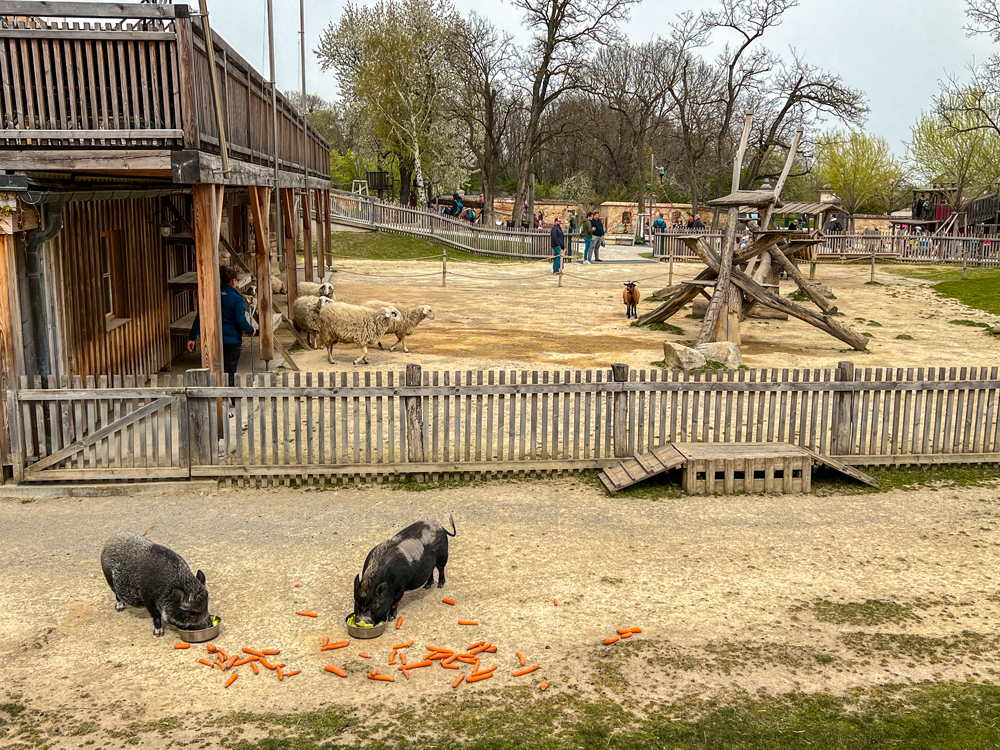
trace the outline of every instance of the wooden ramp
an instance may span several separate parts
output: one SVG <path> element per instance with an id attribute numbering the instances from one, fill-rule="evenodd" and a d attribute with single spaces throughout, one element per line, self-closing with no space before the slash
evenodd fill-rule
<path id="1" fill-rule="evenodd" d="M 684 468 L 683 485 L 688 494 L 731 494 L 735 492 L 809 492 L 811 488 L 811 471 L 814 464 L 825 465 L 868 485 L 879 486 L 873 477 L 840 461 L 788 443 L 687 443 L 664 445 L 646 454 L 638 454 L 602 471 L 599 478 L 611 495 L 651 477 L 677 467 Z"/>

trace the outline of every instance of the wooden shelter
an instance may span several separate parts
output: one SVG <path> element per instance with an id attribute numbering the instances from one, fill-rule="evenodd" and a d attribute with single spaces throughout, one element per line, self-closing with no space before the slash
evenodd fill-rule
<path id="1" fill-rule="evenodd" d="M 314 277 L 313 252 L 316 247 L 318 275 L 324 277 L 330 244 L 329 145 L 280 92 L 272 100 L 272 85 L 184 4 L 0 1 L 0 392 L 17 385 L 19 379 L 52 385 L 87 376 L 115 378 L 157 373 L 182 351 L 196 311 L 200 311 L 203 366 L 221 375 L 219 253 L 242 272 L 242 287 L 257 279 L 262 360 L 274 358 L 276 316 L 271 303 L 270 228 L 272 189 L 280 189 L 285 246 L 294 249 L 301 221 L 307 281 Z M 289 301 L 295 298 L 298 265 L 293 251 L 285 262 Z M 7 435 L 5 414 L 0 414 L 0 436 Z"/>

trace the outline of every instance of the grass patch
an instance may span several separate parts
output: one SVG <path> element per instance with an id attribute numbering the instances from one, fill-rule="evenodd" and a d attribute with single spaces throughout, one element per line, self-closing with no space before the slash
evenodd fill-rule
<path id="1" fill-rule="evenodd" d="M 904 333 L 896 336 L 895 335 L 895 339 L 900 340 L 906 340 L 910 341 L 915 340 L 913 336 L 909 334 Z"/>
<path id="2" fill-rule="evenodd" d="M 872 286 L 885 286 L 881 283 L 876 281 L 871 280 L 867 282 L 865 282 L 865 285 Z"/>
<path id="3" fill-rule="evenodd" d="M 961 279 L 961 268 L 914 266 L 893 267 L 891 272 L 904 277 L 936 281 L 933 289 L 943 296 L 957 299 L 970 307 L 994 314 L 1000 315 L 1000 296 L 995 293 L 1000 280 L 1000 269 L 988 269 L 968 268 L 967 279 Z"/>
<path id="4" fill-rule="evenodd" d="M 22 702 L 10 702 L 0 703 L 0 711 L 8 714 L 11 718 L 15 718 L 19 716 L 28 709 Z"/>
<path id="5" fill-rule="evenodd" d="M 810 605 L 796 608 L 797 611 L 810 611 L 817 620 L 833 624 L 842 624 L 872 626 L 891 622 L 898 624 L 906 621 L 920 619 L 914 614 L 912 606 L 899 604 L 894 602 L 878 600 L 867 600 L 863 602 L 835 602 L 827 600 L 817 600 Z"/>
<path id="6" fill-rule="evenodd" d="M 643 252 L 639 253 L 640 257 L 647 259 L 653 259 L 654 257 L 653 253 L 651 252 Z"/>
<path id="7" fill-rule="evenodd" d="M 988 465 L 955 464 L 950 465 L 895 467 L 870 472 L 880 484 L 877 488 L 860 483 L 826 467 L 818 467 L 813 471 L 812 490 L 820 496 L 880 493 L 896 490 L 909 491 L 929 488 L 934 489 L 944 489 L 950 487 L 980 487 L 991 486 L 1000 479 L 1000 467 Z"/>
<path id="8" fill-rule="evenodd" d="M 976 321 L 955 319 L 948 322 L 951 324 L 960 326 L 986 328 L 987 329 L 993 327 L 988 324 Z"/>
<path id="9" fill-rule="evenodd" d="M 961 663 L 970 656 L 981 656 L 994 652 L 998 639 L 969 631 L 965 631 L 958 635 L 939 638 L 903 633 L 873 633 L 859 632 L 842 634 L 839 639 L 844 645 L 862 656 L 881 658 L 894 658 L 932 664 Z"/>
<path id="10" fill-rule="evenodd" d="M 657 500 L 667 498 L 678 498 L 687 497 L 681 484 L 681 469 L 677 468 L 656 475 L 637 484 L 621 490 L 617 493 L 616 498 L 643 500 Z M 606 489 L 599 479 L 599 471 L 582 471 L 579 476 L 581 482 L 592 486 L 604 493 Z"/>
<path id="11" fill-rule="evenodd" d="M 444 245 L 424 239 L 381 232 L 337 232 L 332 234 L 333 258 L 334 262 L 339 258 L 378 260 L 425 260 L 429 263 L 440 263 Z M 519 261 L 481 256 L 449 247 L 447 249 L 449 261 L 471 261 L 485 263 L 505 263 Z"/>
<path id="12" fill-rule="evenodd" d="M 684 335 L 684 330 L 671 324 L 660 322 L 649 323 L 644 325 L 639 323 L 637 320 L 631 323 L 631 327 L 638 327 L 647 328 L 651 330 L 666 332 L 675 335 Z"/>

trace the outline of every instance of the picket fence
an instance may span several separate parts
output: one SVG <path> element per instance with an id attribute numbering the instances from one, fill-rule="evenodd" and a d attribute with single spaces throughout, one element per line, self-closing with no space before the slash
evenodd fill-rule
<path id="1" fill-rule="evenodd" d="M 235 387 L 217 387 L 209 371 L 195 370 L 176 376 L 27 382 L 7 394 L 15 481 L 133 480 L 210 477 L 258 483 L 374 479 L 406 473 L 434 479 L 442 475 L 561 472 L 597 468 L 671 442 L 788 442 L 857 465 L 1000 462 L 998 368 L 858 368 L 843 362 L 836 370 L 824 369 L 697 372 L 631 370 L 623 365 L 598 370 L 425 372 L 411 364 L 405 370 L 239 376 Z"/>

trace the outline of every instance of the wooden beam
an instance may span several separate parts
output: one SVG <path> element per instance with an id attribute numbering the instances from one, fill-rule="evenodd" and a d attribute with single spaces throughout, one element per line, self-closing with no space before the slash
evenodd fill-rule
<path id="1" fill-rule="evenodd" d="M 184 147 L 188 149 L 198 149 L 200 145 L 200 137 L 197 122 L 198 104 L 194 62 L 194 33 L 191 19 L 185 18 L 176 20 L 178 81 L 181 109 L 180 113 Z M 173 165 L 173 154 L 171 169 L 176 173 Z M 191 182 L 204 182 L 201 180 L 192 180 Z"/>
<path id="2" fill-rule="evenodd" d="M 4 28 L 2 36 L 6 39 L 49 39 L 61 41 L 70 40 L 77 40 L 90 41 L 94 40 L 121 41 L 172 41 L 177 37 L 173 31 L 115 31 L 52 29 L 47 28 L 37 29 L 18 29 Z"/>
<path id="3" fill-rule="evenodd" d="M 170 178 L 171 160 L 171 151 L 164 149 L 107 150 L 73 149 L 46 150 L 34 148 L 20 150 L 3 150 L 2 160 L 4 168 L 19 171 L 119 171 L 123 172 L 154 171 L 162 173 L 163 177 Z M 67 138 L 73 136 L 61 136 Z"/>
<path id="4" fill-rule="evenodd" d="M 169 5 L 108 2 L 61 2 L 46 0 L 0 0 L 0 16 L 26 16 L 137 19 L 168 19 L 189 17 L 189 7 L 183 4 Z"/>
<path id="5" fill-rule="evenodd" d="M 217 155 L 192 149 L 184 149 L 171 151 L 171 166 L 174 183 L 191 184 L 201 183 L 212 184 L 224 184 L 234 186 L 274 186 L 274 168 L 241 160 L 237 148 L 231 157 L 230 164 L 231 173 L 228 179 L 223 178 L 221 158 Z M 302 174 L 281 170 L 279 174 L 279 183 L 281 187 L 302 187 Z M 311 189 L 323 188 L 329 184 L 329 180 L 310 176 L 306 182 Z"/>
<path id="6" fill-rule="evenodd" d="M 837 306 L 817 292 L 813 286 L 799 270 L 796 264 L 789 259 L 782 251 L 780 246 L 772 249 L 769 253 L 776 264 L 796 283 L 800 290 L 824 312 L 830 314 L 837 312 Z"/>
<path id="7" fill-rule="evenodd" d="M 198 304 L 203 368 L 217 374 L 218 382 L 222 383 L 223 367 L 221 319 L 221 293 L 219 273 L 218 230 L 218 209 L 216 203 L 220 197 L 214 185 L 197 184 L 192 187 L 193 197 L 195 240 L 197 260 L 198 288 Z"/>
<path id="8" fill-rule="evenodd" d="M 297 289 L 297 262 L 296 241 L 297 229 L 295 198 L 295 191 L 291 188 L 281 188 L 282 192 L 281 203 L 283 214 L 284 248 L 285 252 L 286 290 L 289 312 L 291 310 L 298 295 Z"/>
<path id="9" fill-rule="evenodd" d="M 269 217 L 266 197 L 271 192 L 265 187 L 250 187 L 250 195 L 256 241 L 255 260 L 258 296 L 257 296 L 261 359 L 268 362 L 274 359 L 274 335 L 270 275 L 269 248 Z"/>
<path id="10" fill-rule="evenodd" d="M 2 465 L 10 463 L 9 418 L 7 412 L 8 406 L 5 394 L 17 387 L 17 352 L 15 346 L 15 325 L 20 325 L 20 320 L 14 316 L 15 306 L 12 301 L 12 295 L 17 294 L 16 281 L 9 275 L 14 263 L 14 235 L 0 235 L 0 400 L 0 458 L 0 484 L 3 483 Z"/>
<path id="11" fill-rule="evenodd" d="M 330 267 L 328 263 L 332 265 L 332 230 L 331 207 L 332 199 L 330 189 L 326 189 L 322 191 L 324 196 L 323 205 L 323 211 L 325 226 L 325 247 L 323 265 L 323 277 L 325 277 L 326 269 Z"/>
<path id="12" fill-rule="evenodd" d="M 313 249 L 312 245 L 313 241 L 312 222 L 311 216 L 312 212 L 313 196 L 310 190 L 306 187 L 302 200 L 302 219 L 303 241 L 304 263 L 304 280 L 311 283 L 314 279 L 313 272 Z"/>
<path id="13" fill-rule="evenodd" d="M 55 139 L 59 140 L 68 139 L 102 139 L 125 140 L 176 139 L 182 138 L 184 134 L 181 129 L 121 129 L 117 130 L 61 129 L 0 129 L 0 139 L 32 140 L 43 139 Z"/>

